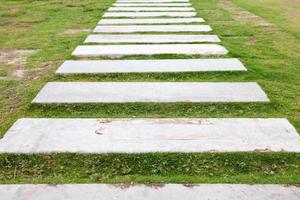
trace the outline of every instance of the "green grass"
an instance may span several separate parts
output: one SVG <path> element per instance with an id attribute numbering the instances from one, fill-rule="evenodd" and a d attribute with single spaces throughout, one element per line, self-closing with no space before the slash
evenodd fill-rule
<path id="1" fill-rule="evenodd" d="M 212 26 L 215 34 L 219 35 L 223 44 L 230 52 L 226 57 L 238 57 L 246 66 L 249 72 L 191 73 L 167 73 L 84 75 L 58 76 L 54 74 L 55 70 L 64 60 L 73 59 L 71 52 L 80 45 L 89 33 L 85 32 L 72 35 L 62 33 L 67 29 L 93 29 L 105 10 L 110 7 L 113 1 L 90 1 L 58 0 L 48 1 L 2 0 L 0 7 L 0 48 L 34 49 L 39 51 L 29 57 L 26 67 L 28 74 L 24 79 L 14 79 L 0 80 L 0 138 L 17 118 L 26 117 L 170 117 L 245 117 L 288 118 L 295 127 L 300 131 L 300 67 L 300 42 L 298 25 L 294 15 L 289 15 L 289 10 L 298 9 L 293 0 L 285 1 L 281 3 L 275 0 L 231 0 L 241 10 L 245 9 L 269 22 L 272 26 L 261 26 L 250 20 L 237 20 L 236 13 L 221 6 L 222 0 L 193 0 L 193 7 L 197 9 L 199 16 L 205 18 L 208 24 Z M 98 155 L 66 154 L 42 155 L 0 155 L 0 183 L 29 183 L 110 182 L 177 182 L 206 183 L 219 182 L 242 183 L 300 183 L 300 154 L 286 153 L 228 153 L 222 154 L 207 153 L 203 154 L 152 154 L 132 155 L 120 154 Z M 40 89 L 49 81 L 210 81 L 252 81 L 260 84 L 271 100 L 271 103 L 216 103 L 204 104 L 182 103 L 163 104 L 147 103 L 113 104 L 41 105 L 30 103 Z M 164 55 L 151 57 L 139 56 L 126 57 L 130 59 L 157 58 L 197 58 L 202 56 L 187 56 Z M 7 76 L 8 66 L 0 62 L 0 76 Z M 277 12 L 284 6 L 284 12 Z"/>
<path id="2" fill-rule="evenodd" d="M 300 1 L 298 0 L 279 1 L 273 0 L 233 0 L 231 1 L 245 8 L 249 11 L 261 16 L 270 22 L 275 24 L 283 30 L 295 36 L 299 39 L 300 37 L 300 24 L 299 20 L 300 14 L 299 9 L 300 11 Z"/>
<path id="3" fill-rule="evenodd" d="M 215 153 L 187 154 L 176 153 L 170 154 L 152 153 L 154 154 L 105 154 L 101 155 L 87 154 L 62 154 L 40 155 L 0 155 L 0 164 L 2 167 L 0 173 L 0 183 L 49 183 L 53 184 L 62 183 L 129 183 L 133 182 L 138 183 L 211 183 L 287 183 L 294 184 L 299 183 L 300 179 L 299 175 L 300 155 L 296 154 L 278 153 L 274 154 L 270 153 L 227 153 L 219 154 Z"/>

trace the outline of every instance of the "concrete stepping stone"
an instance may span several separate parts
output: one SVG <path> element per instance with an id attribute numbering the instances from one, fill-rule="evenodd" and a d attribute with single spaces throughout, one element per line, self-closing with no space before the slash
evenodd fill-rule
<path id="1" fill-rule="evenodd" d="M 202 42 L 220 42 L 220 39 L 215 35 L 161 35 L 157 35 L 135 34 L 131 35 L 125 34 L 107 34 L 103 35 L 89 35 L 85 41 L 84 43 L 181 43 Z"/>
<path id="2" fill-rule="evenodd" d="M 190 7 L 112 7 L 107 10 L 109 11 L 140 11 L 195 11 L 195 9 Z"/>
<path id="3" fill-rule="evenodd" d="M 228 53 L 228 50 L 222 46 L 217 44 L 141 44 L 137 45 L 97 45 L 79 46 L 73 51 L 72 55 L 80 57 L 91 57 L 95 56 L 97 57 L 101 56 L 114 57 L 118 57 L 134 55 L 150 55 L 169 54 L 173 54 L 196 55 L 224 55 Z"/>
<path id="4" fill-rule="evenodd" d="M 150 184 L 146 185 L 136 184 L 131 185 L 127 184 L 110 185 L 106 184 L 85 184 L 45 185 L 16 184 L 14 185 L 0 185 L 0 192 L 3 196 L 3 200 L 55 200 L 83 200 L 81 199 L 90 200 L 151 200 L 180 200 L 184 199 L 193 200 L 207 200 L 211 199 L 216 200 L 299 200 L 300 188 L 294 185 L 264 184 L 260 185 L 256 184 L 246 185 L 248 184 L 188 184 L 184 185 L 178 184 Z"/>
<path id="5" fill-rule="evenodd" d="M 51 82 L 46 84 L 33 101 L 33 103 L 118 103 L 141 102 L 154 102 L 158 103 L 171 102 L 268 102 L 269 100 L 258 84 L 250 82 L 239 83 L 237 82 L 158 82 Z"/>
<path id="6" fill-rule="evenodd" d="M 169 7 L 185 7 L 192 6 L 192 4 L 190 3 L 114 3 L 113 6 L 116 7 L 154 7 L 159 6 L 164 7 L 162 6 Z"/>
<path id="7" fill-rule="evenodd" d="M 187 2 L 188 4 L 189 0 L 119 0 L 115 2 L 120 3 L 176 3 Z"/>
<path id="8" fill-rule="evenodd" d="M 58 74 L 90 73 L 133 73 L 166 72 L 185 72 L 208 71 L 245 71 L 247 70 L 244 66 L 238 59 L 230 58 L 226 58 L 224 59 L 176 59 L 166 60 L 168 59 L 160 60 L 107 60 L 71 61 L 67 61 L 62 64 L 56 72 Z"/>
<path id="9" fill-rule="evenodd" d="M 208 25 L 124 25 L 120 26 L 116 25 L 100 25 L 102 26 L 98 26 L 97 25 L 93 32 L 102 33 L 125 33 L 144 32 L 209 32 L 213 29 Z"/>
<path id="10" fill-rule="evenodd" d="M 196 16 L 196 12 L 107 12 L 102 16 L 105 17 L 121 17 L 136 18 L 141 17 L 139 18 L 148 17 L 192 17 Z"/>
<path id="11" fill-rule="evenodd" d="M 101 19 L 99 23 L 97 24 L 101 25 L 105 25 L 122 24 L 168 24 L 187 23 L 191 23 L 200 22 L 204 22 L 204 19 L 200 18 L 148 18 L 144 19 Z"/>
<path id="12" fill-rule="evenodd" d="M 158 119 L 89 119 L 91 118 L 81 119 L 30 118 L 26 119 L 19 119 L 0 141 L 0 153 L 61 153 L 65 152 L 78 153 L 137 153 L 160 152 L 267 152 L 300 152 L 300 139 L 299 135 L 293 126 L 285 119 L 234 118 L 178 118 L 168 119 L 164 118 Z"/>

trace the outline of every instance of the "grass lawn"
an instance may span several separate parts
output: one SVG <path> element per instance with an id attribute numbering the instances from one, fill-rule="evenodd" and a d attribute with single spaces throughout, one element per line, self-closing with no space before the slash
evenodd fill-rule
<path id="1" fill-rule="evenodd" d="M 300 27 L 299 22 L 300 0 L 192 0 L 194 9 L 196 7 L 199 16 L 203 17 L 221 39 L 223 45 L 231 52 L 226 56 L 239 58 L 248 68 L 248 72 L 193 73 L 135 74 L 80 75 L 62 76 L 54 75 L 55 70 L 64 60 L 74 59 L 70 54 L 90 34 L 88 30 L 93 29 L 106 9 L 112 5 L 113 0 L 92 0 L 88 1 L 66 0 L 37 1 L 13 0 L 1 0 L 0 8 L 0 138 L 18 118 L 27 117 L 136 117 L 244 117 L 288 118 L 300 133 Z M 300 183 L 300 154 L 286 153 L 266 153 L 218 153 L 188 154 L 135 154 L 131 155 L 121 154 L 93 155 L 69 154 L 37 155 L 0 155 L 0 183 L 66 183 L 97 182 L 141 182 L 212 183 L 216 182 L 239 183 Z M 260 84 L 271 100 L 271 103 L 217 103 L 203 104 L 183 103 L 163 104 L 141 103 L 119 104 L 33 105 L 30 102 L 40 89 L 49 81 L 217 81 L 252 81 Z M 189 57 L 185 56 L 162 56 L 144 57 L 140 56 L 127 58 L 195 58 L 200 56 Z M 25 54 L 28 55 L 26 63 L 24 59 Z"/>

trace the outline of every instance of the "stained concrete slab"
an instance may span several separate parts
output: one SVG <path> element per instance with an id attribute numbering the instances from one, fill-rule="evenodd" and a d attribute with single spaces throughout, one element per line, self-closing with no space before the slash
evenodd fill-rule
<path id="1" fill-rule="evenodd" d="M 155 102 L 159 103 L 168 102 L 269 102 L 268 98 L 258 84 L 251 82 L 246 82 L 242 83 L 236 82 L 51 82 L 46 84 L 33 101 L 33 103 L 117 103 L 140 102 Z"/>
<path id="2" fill-rule="evenodd" d="M 75 49 L 72 55 L 80 57 L 92 57 L 96 56 L 97 57 L 101 56 L 114 57 L 119 57 L 133 55 L 150 55 L 169 54 L 173 54 L 196 55 L 224 55 L 228 53 L 228 50 L 222 46 L 217 44 L 141 44 L 137 45 L 99 45 L 79 46 Z"/>
<path id="3" fill-rule="evenodd" d="M 122 200 L 180 200 L 184 199 L 193 200 L 257 200 L 299 200 L 300 192 L 300 188 L 292 185 L 266 184 L 261 185 L 255 184 L 250 185 L 244 184 L 188 184 L 184 185 L 176 184 L 150 184 L 146 185 L 136 184 L 120 184 L 116 185 L 96 184 L 87 184 L 45 185 L 27 185 L 18 184 L 14 185 L 0 185 L 0 192 L 3 196 L 3 200 L 69 200 Z"/>
<path id="4" fill-rule="evenodd" d="M 121 25 L 123 26 L 115 25 L 98 25 L 94 30 L 94 32 L 101 33 L 125 33 L 146 32 L 209 32 L 213 29 L 208 25 Z"/>
<path id="5" fill-rule="evenodd" d="M 109 11 L 137 11 L 135 12 L 142 11 L 195 11 L 195 9 L 191 7 L 112 7 L 107 10 Z"/>
<path id="6" fill-rule="evenodd" d="M 98 24 L 101 25 L 105 25 L 122 24 L 170 24 L 187 23 L 204 22 L 204 19 L 200 18 L 147 18 L 145 19 L 101 19 Z"/>
<path id="7" fill-rule="evenodd" d="M 175 59 L 167 60 L 169 59 L 159 60 L 93 60 L 85 61 L 81 60 L 71 61 L 67 61 L 62 64 L 56 72 L 56 73 L 61 74 L 88 73 L 132 73 L 161 72 L 185 72 L 208 71 L 245 71 L 247 70 L 242 63 L 238 59 L 230 58 L 223 59 Z"/>
<path id="8" fill-rule="evenodd" d="M 102 16 L 105 17 L 122 17 L 135 18 L 142 17 L 140 18 L 147 17 L 192 17 L 196 16 L 196 12 L 107 12 Z"/>
<path id="9" fill-rule="evenodd" d="M 158 7 L 156 6 L 165 7 L 185 7 L 192 6 L 192 4 L 190 3 L 114 3 L 113 6 L 116 7 Z"/>
<path id="10" fill-rule="evenodd" d="M 92 119 L 88 118 L 84 119 L 46 118 L 29 118 L 25 119 L 19 119 L 0 141 L 0 153 L 54 153 L 58 152 L 87 153 L 136 153 L 159 152 L 300 152 L 300 139 L 299 135 L 293 126 L 285 119 L 240 118 L 176 118 L 168 119 L 164 118 L 158 119 Z"/>
<path id="11" fill-rule="evenodd" d="M 160 35 L 132 34 L 108 34 L 102 35 L 96 34 L 98 35 L 89 35 L 85 41 L 84 43 L 190 43 L 195 42 L 193 43 L 200 42 L 220 42 L 220 39 L 215 35 L 178 35 L 172 34 L 174 35 Z"/>

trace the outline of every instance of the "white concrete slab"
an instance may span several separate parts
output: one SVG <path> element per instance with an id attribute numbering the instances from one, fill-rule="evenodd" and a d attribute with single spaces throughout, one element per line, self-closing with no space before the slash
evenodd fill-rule
<path id="1" fill-rule="evenodd" d="M 196 12 L 107 12 L 102 16 L 105 17 L 122 17 L 135 18 L 142 17 L 140 18 L 147 17 L 192 17 L 196 16 Z"/>
<path id="2" fill-rule="evenodd" d="M 115 25 L 98 25 L 94 30 L 94 32 L 101 33 L 125 33 L 146 32 L 209 32 L 213 29 L 208 25 L 121 25 L 123 26 Z"/>
<path id="3" fill-rule="evenodd" d="M 187 23 L 204 22 L 204 19 L 200 18 L 147 18 L 145 19 L 101 19 L 98 24 L 101 25 L 105 25 L 122 24 L 170 24 Z"/>
<path id="4" fill-rule="evenodd" d="M 67 61 L 62 64 L 56 72 L 56 73 L 61 74 L 88 73 L 132 73 L 161 72 L 185 72 L 208 71 L 245 71 L 247 70 L 241 62 L 237 59 L 226 58 L 224 59 L 191 59 L 153 60 L 93 60 L 85 61 L 81 60 L 75 61 Z"/>
<path id="5" fill-rule="evenodd" d="M 84 56 L 89 56 L 91 57 L 96 56 L 119 57 L 133 55 L 149 55 L 170 54 L 174 54 L 197 55 L 225 55 L 229 51 L 222 46 L 215 44 L 141 44 L 139 45 L 99 45 L 79 46 L 75 49 L 72 55 L 80 57 Z"/>
<path id="6" fill-rule="evenodd" d="M 149 55 L 170 54 L 174 54 L 197 55 L 224 55 L 228 53 L 228 50 L 223 47 L 223 46 L 215 44 L 141 44 L 139 45 L 99 45 L 79 46 L 75 49 L 72 55 L 80 57 L 84 57 L 88 56 L 91 57 L 95 56 L 97 57 L 101 56 L 114 57 L 119 57 L 133 55 Z"/>
<path id="7" fill-rule="evenodd" d="M 112 7 L 107 10 L 109 11 L 137 11 L 135 12 L 144 11 L 165 11 L 163 12 L 170 11 L 195 11 L 195 9 L 191 7 Z"/>
<path id="8" fill-rule="evenodd" d="M 165 7 L 185 7 L 192 6 L 192 4 L 190 3 L 114 3 L 113 6 L 116 7 L 158 7 L 156 6 Z"/>
<path id="9" fill-rule="evenodd" d="M 87 153 L 136 153 L 159 152 L 270 152 L 300 152 L 300 138 L 294 127 L 286 119 L 232 118 L 209 118 L 205 119 L 199 118 L 190 119 L 186 118 L 172 119 L 62 119 L 31 119 L 19 119 L 0 141 L 0 153 L 54 153 L 58 152 Z"/>
<path id="10" fill-rule="evenodd" d="M 74 185 L 68 184 L 70 185 L 0 185 L 0 192 L 3 196 L 3 200 L 84 200 L 162 200 L 181 200 L 185 199 L 192 200 L 269 200 L 299 200 L 300 188 L 292 185 L 281 185 L 277 184 L 272 185 L 268 184 L 260 185 L 254 184 L 250 185 L 242 184 L 190 184 L 185 185 L 165 184 L 161 185 L 155 184 L 142 185 L 134 184 L 130 185 L 124 184 L 115 185 L 93 184 L 78 184 Z"/>
<path id="11" fill-rule="evenodd" d="M 33 101 L 35 103 L 117 103 L 140 102 L 155 102 L 159 103 L 168 102 L 268 102 L 269 100 L 258 84 L 250 82 L 241 83 L 237 82 L 232 83 L 228 82 L 213 82 L 209 83 L 205 82 L 51 82 L 46 84 Z"/>
<path id="12" fill-rule="evenodd" d="M 189 0 L 119 0 L 115 2 L 120 3 L 179 3 L 177 2 L 181 3 L 182 2 L 189 3 Z"/>
<path id="13" fill-rule="evenodd" d="M 182 43 L 203 42 L 220 42 L 220 39 L 215 35 L 178 35 L 172 34 L 174 35 L 165 35 L 133 34 L 109 34 L 101 35 L 98 34 L 94 35 L 89 35 L 85 41 L 84 43 Z"/>

